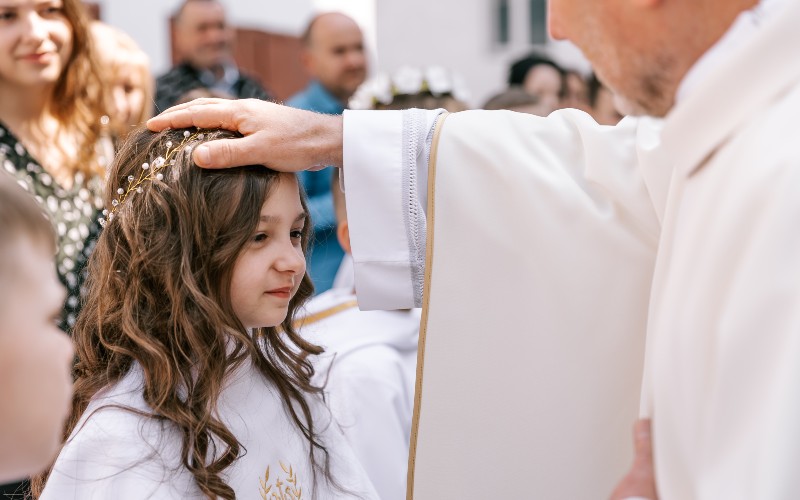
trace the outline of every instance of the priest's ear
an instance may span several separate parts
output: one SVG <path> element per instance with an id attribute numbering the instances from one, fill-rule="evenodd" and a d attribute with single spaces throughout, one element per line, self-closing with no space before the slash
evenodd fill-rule
<path id="1" fill-rule="evenodd" d="M 337 226 L 337 238 L 341 247 L 347 254 L 351 254 L 351 248 L 349 232 L 349 225 L 347 219 L 340 221 Z"/>
<path id="2" fill-rule="evenodd" d="M 346 202 L 345 194 L 341 188 L 340 177 L 341 173 L 339 168 L 332 168 L 331 183 L 331 190 L 335 214 L 337 222 L 337 237 L 340 245 L 345 252 L 351 254 L 351 249 L 349 231 L 349 227 L 347 219 Z"/>

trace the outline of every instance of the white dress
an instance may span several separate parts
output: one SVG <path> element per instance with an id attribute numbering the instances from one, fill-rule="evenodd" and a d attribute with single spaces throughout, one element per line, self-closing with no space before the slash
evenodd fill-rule
<path id="1" fill-rule="evenodd" d="M 181 436 L 177 428 L 109 405 L 116 405 L 150 412 L 142 396 L 142 370 L 137 364 L 118 384 L 97 395 L 92 401 L 58 457 L 42 496 L 42 500 L 91 499 L 137 500 L 142 499 L 204 499 L 191 475 L 180 463 Z M 372 486 L 337 426 L 331 423 L 328 411 L 319 400 L 309 398 L 318 432 L 331 455 L 332 475 L 348 492 L 334 490 L 321 476 L 317 481 L 316 491 L 305 439 L 287 414 L 277 392 L 267 380 L 248 364 L 241 367 L 230 379 L 219 400 L 220 417 L 243 445 L 246 453 L 225 471 L 225 479 L 240 499 L 290 499 L 377 498 Z"/>
<path id="2" fill-rule="evenodd" d="M 304 316 L 299 322 L 301 335 L 312 342 L 325 348 L 326 352 L 317 359 L 316 367 L 320 385 L 324 382 L 332 412 L 369 476 L 382 500 L 403 500 L 406 495 L 406 478 L 413 406 L 420 314 L 418 309 L 390 311 L 362 311 L 358 309 L 355 294 L 346 288 L 333 288 L 313 298 L 302 312 Z"/>

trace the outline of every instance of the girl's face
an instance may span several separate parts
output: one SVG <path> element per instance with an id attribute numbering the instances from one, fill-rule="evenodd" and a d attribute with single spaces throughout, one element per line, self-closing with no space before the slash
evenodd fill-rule
<path id="1" fill-rule="evenodd" d="M 238 256 L 234 266 L 231 285 L 231 300 L 234 311 L 246 328 L 266 327 L 279 325 L 286 318 L 289 302 L 297 290 L 305 273 L 306 263 L 301 244 L 302 231 L 306 220 L 306 213 L 301 203 L 298 184 L 294 175 L 282 174 L 262 207 L 260 221 L 249 242 Z"/>
<path id="2" fill-rule="evenodd" d="M 119 69 L 116 75 L 111 89 L 113 100 L 113 115 L 118 125 L 122 130 L 129 129 L 134 126 L 139 125 L 138 121 L 145 105 L 145 84 L 143 77 L 136 67 L 125 67 Z"/>
<path id="3" fill-rule="evenodd" d="M 23 86 L 32 86 L 55 83 L 65 68 L 72 51 L 72 28 L 64 13 L 63 0 L 0 0 L 0 81 Z"/>

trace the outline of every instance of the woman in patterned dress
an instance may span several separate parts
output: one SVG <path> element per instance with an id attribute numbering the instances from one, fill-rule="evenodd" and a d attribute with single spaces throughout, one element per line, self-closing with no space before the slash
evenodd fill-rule
<path id="1" fill-rule="evenodd" d="M 67 332 L 74 324 L 80 304 L 80 294 L 84 266 L 99 231 L 97 220 L 102 203 L 103 167 L 106 161 L 97 156 L 102 116 L 106 115 L 100 95 L 101 88 L 83 6 L 79 0 L 0 0 L 0 175 L 10 175 L 45 207 L 57 230 L 58 246 L 56 260 L 58 274 L 68 293 L 60 325 Z M 26 486 L 17 484 L 0 485 L 0 498 L 23 498 Z"/>
<path id="2" fill-rule="evenodd" d="M 99 120 L 105 113 L 100 95 L 101 87 L 84 9 L 79 0 L 0 0 L 0 153 L 1 171 L 12 176 L 46 208 L 57 230 L 58 238 L 57 270 L 61 280 L 69 290 L 61 326 L 68 331 L 74 323 L 79 306 L 83 267 L 99 230 L 97 222 L 104 180 L 103 159 L 96 154 L 101 125 Z"/>

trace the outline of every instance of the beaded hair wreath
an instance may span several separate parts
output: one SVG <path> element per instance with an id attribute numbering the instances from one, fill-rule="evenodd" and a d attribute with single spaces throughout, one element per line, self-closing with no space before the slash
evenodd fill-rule
<path id="1" fill-rule="evenodd" d="M 100 225 L 104 227 L 113 220 L 118 209 L 136 193 L 143 193 L 143 185 L 146 181 L 163 180 L 164 176 L 162 172 L 166 167 L 175 165 L 175 158 L 179 152 L 183 150 L 185 146 L 196 139 L 202 141 L 205 137 L 204 132 L 199 129 L 193 133 L 184 130 L 182 141 L 177 146 L 173 147 L 172 141 L 167 141 L 165 145 L 167 149 L 166 153 L 162 156 L 158 156 L 151 164 L 146 162 L 142 164 L 140 173 L 137 177 L 133 175 L 129 175 L 126 179 L 128 183 L 127 188 L 121 187 L 117 189 L 118 198 L 112 200 L 110 210 L 107 208 L 102 211 L 103 217 L 98 219 Z"/>

